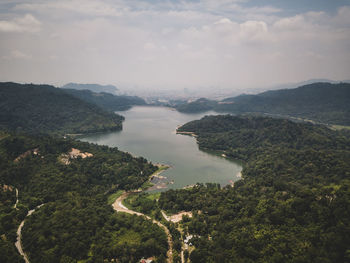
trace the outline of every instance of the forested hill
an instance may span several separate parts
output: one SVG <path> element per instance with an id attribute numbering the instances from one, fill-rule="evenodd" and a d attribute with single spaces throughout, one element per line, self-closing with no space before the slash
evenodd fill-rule
<path id="1" fill-rule="evenodd" d="M 350 83 L 344 83 L 334 84 L 328 83 L 314 83 L 294 89 L 289 89 L 270 91 L 255 95 L 243 95 L 225 99 L 219 102 L 210 101 L 210 103 L 201 101 L 201 107 L 192 107 L 194 103 L 199 104 L 195 102 L 180 106 L 179 110 L 185 112 L 201 111 L 203 108 L 208 111 L 208 107 L 204 107 L 203 104 L 210 105 L 209 109 L 222 112 L 244 113 L 249 112 L 264 113 L 288 116 L 309 119 L 319 122 L 332 124 L 345 125 L 350 125 Z"/>
<path id="2" fill-rule="evenodd" d="M 31 263 L 42 262 L 58 263 L 67 262 L 113 262 L 116 258 L 123 262 L 138 262 L 143 257 L 151 257 L 164 258 L 167 251 L 167 239 L 163 230 L 151 222 L 140 217 L 113 212 L 111 204 L 117 198 L 116 193 L 121 190 L 138 189 L 143 183 L 147 182 L 150 176 L 157 168 L 141 157 L 136 158 L 115 148 L 90 144 L 68 139 L 58 139 L 57 137 L 16 135 L 0 132 L 0 262 L 24 263 L 15 247 L 16 231 L 20 223 L 25 217 L 28 211 L 39 205 L 45 204 L 32 215 L 26 218 L 22 234 L 22 242 L 24 249 Z M 19 201 L 16 208 L 16 193 L 15 188 L 19 193 Z"/>
<path id="3" fill-rule="evenodd" d="M 4 83 L 0 83 L 0 129 L 13 130 L 19 132 L 60 134 L 67 133 L 79 133 L 94 132 L 108 130 L 119 130 L 122 126 L 123 117 L 106 111 L 93 104 L 88 103 L 68 94 L 63 90 L 47 85 L 21 84 L 8 82 Z"/>
<path id="4" fill-rule="evenodd" d="M 118 88 L 112 85 L 108 85 L 92 84 L 87 84 L 73 83 L 69 83 L 65 85 L 60 88 L 68 89 L 83 90 L 88 90 L 99 93 L 102 92 L 110 93 L 115 94 L 118 90 Z"/>
<path id="5" fill-rule="evenodd" d="M 189 103 L 183 103 L 185 104 L 180 103 L 176 108 L 178 111 L 187 113 L 204 112 L 216 109 L 217 103 L 218 102 L 210 100 L 203 98 L 201 98 L 199 99 Z"/>
<path id="6" fill-rule="evenodd" d="M 142 98 L 135 96 L 125 96 L 123 95 L 119 96 L 104 92 L 97 93 L 89 90 L 64 89 L 67 93 L 87 102 L 95 104 L 100 107 L 106 110 L 111 111 L 118 111 L 131 109 L 130 108 L 135 105 L 145 105 L 146 103 Z"/>
<path id="7" fill-rule="evenodd" d="M 170 212 L 185 211 L 197 211 L 192 218 L 182 227 L 195 237 L 191 241 L 197 248 L 190 254 L 191 262 L 350 262 L 350 137 L 346 131 L 333 131 L 324 127 L 310 124 L 292 122 L 287 120 L 262 117 L 245 117 L 225 115 L 226 116 L 209 116 L 197 121 L 188 122 L 178 130 L 196 133 L 198 142 L 200 148 L 218 151 L 225 154 L 229 157 L 244 160 L 243 180 L 235 182 L 234 187 L 221 189 L 214 185 L 200 185 L 191 189 L 163 192 L 159 200 L 159 205 Z"/>

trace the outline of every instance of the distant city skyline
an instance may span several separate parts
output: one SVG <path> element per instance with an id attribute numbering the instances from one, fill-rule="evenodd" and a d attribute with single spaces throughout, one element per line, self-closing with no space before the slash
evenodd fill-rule
<path id="1" fill-rule="evenodd" d="M 284 83 L 295 83 L 312 79 L 328 79 L 338 81 L 350 79 L 350 0 L 329 1 L 325 0 L 294 1 L 268 0 L 198 0 L 194 1 L 178 0 L 159 1 L 143 0 L 60 0 L 54 1 L 32 0 L 1 0 L 0 5 L 0 81 L 44 83 L 60 86 L 69 82 L 111 84 L 121 88 L 167 90 L 182 89 L 227 89 L 238 91 L 268 87 Z"/>

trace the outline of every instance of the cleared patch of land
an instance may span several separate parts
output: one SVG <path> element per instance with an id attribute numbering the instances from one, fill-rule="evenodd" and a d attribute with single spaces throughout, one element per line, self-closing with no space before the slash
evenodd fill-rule
<path id="1" fill-rule="evenodd" d="M 162 214 L 164 218 L 168 221 L 170 221 L 174 223 L 178 223 L 178 222 L 182 221 L 182 217 L 184 216 L 188 216 L 188 217 L 192 218 L 192 212 L 189 212 L 183 211 L 176 214 L 170 215 L 172 216 L 167 216 L 164 211 L 161 211 Z"/>
<path id="2" fill-rule="evenodd" d="M 61 156 L 59 158 L 60 162 L 66 165 L 69 165 L 71 160 L 74 159 L 78 159 L 76 158 L 81 157 L 83 159 L 89 157 L 93 157 L 93 154 L 86 152 L 84 153 L 82 152 L 78 149 L 72 148 L 70 152 L 67 154 L 61 154 Z"/>

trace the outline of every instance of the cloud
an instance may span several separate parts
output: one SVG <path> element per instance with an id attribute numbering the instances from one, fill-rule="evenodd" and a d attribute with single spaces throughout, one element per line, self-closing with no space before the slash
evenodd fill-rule
<path id="1" fill-rule="evenodd" d="M 69 1 L 66 0 L 62 1 L 51 1 L 53 2 L 42 1 L 38 3 L 33 3 L 17 4 L 15 7 L 16 10 L 30 10 L 36 12 L 51 12 L 55 10 L 59 10 L 67 12 L 67 11 L 86 15 L 97 16 L 118 16 L 122 13 L 118 9 L 116 5 L 111 5 L 106 3 L 102 1 L 90 0 L 73 0 Z"/>
<path id="2" fill-rule="evenodd" d="M 0 64 L 0 72 L 14 80 L 19 76 L 28 77 L 28 81 L 46 82 L 59 81 L 101 82 L 152 87 L 185 86 L 250 86 L 320 77 L 329 78 L 349 78 L 350 56 L 348 49 L 350 42 L 350 6 L 345 6 L 332 13 L 322 10 L 313 10 L 299 13 L 283 10 L 274 6 L 264 6 L 257 0 L 195 0 L 148 1 L 142 0 L 57 0 L 53 1 L 35 0 L 27 1 L 18 0 L 13 9 L 9 8 L 7 14 L 0 14 L 0 34 L 7 34 L 0 43 L 0 58 L 10 54 L 12 61 Z M 28 59 L 36 65 L 35 69 L 27 67 L 19 58 Z M 23 32 L 37 32 L 34 37 Z M 9 34 L 5 32 L 20 32 L 17 34 Z M 13 14 L 13 19 L 8 17 Z"/>
<path id="3" fill-rule="evenodd" d="M 247 21 L 245 22 L 240 24 L 240 34 L 242 39 L 246 42 L 258 42 L 262 41 L 266 39 L 265 37 L 268 31 L 268 27 L 266 23 L 263 21 Z"/>
<path id="4" fill-rule="evenodd" d="M 274 23 L 274 27 L 281 30 L 295 30 L 303 28 L 303 27 L 305 24 L 305 20 L 304 16 L 300 15 L 295 15 L 297 16 L 291 17 L 283 18 L 279 20 Z"/>
<path id="5" fill-rule="evenodd" d="M 346 6 L 339 8 L 338 11 L 335 21 L 336 24 L 344 26 L 344 25 L 349 26 L 350 26 L 350 6 Z"/>
<path id="6" fill-rule="evenodd" d="M 21 51 L 17 50 L 13 50 L 12 52 L 11 50 L 11 57 L 18 59 L 28 59 L 32 58 L 32 56 L 24 53 Z"/>
<path id="7" fill-rule="evenodd" d="M 41 23 L 34 16 L 30 14 L 26 14 L 25 16 L 21 17 L 19 17 L 10 21 L 0 21 L 0 32 L 31 32 L 31 33 L 40 31 L 41 27 Z"/>
<path id="8" fill-rule="evenodd" d="M 148 42 L 144 44 L 144 49 L 147 51 L 153 51 L 157 49 L 156 45 L 154 43 Z"/>

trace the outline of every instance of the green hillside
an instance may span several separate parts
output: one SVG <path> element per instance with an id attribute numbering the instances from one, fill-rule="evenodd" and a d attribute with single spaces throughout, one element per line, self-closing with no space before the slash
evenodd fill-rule
<path id="1" fill-rule="evenodd" d="M 181 104 L 176 107 L 177 110 L 181 112 L 190 113 L 203 112 L 213 110 L 217 106 L 217 102 L 203 98 L 200 98 L 200 99 L 193 101 L 193 102 Z"/>
<path id="2" fill-rule="evenodd" d="M 47 85 L 21 84 L 7 82 L 5 83 L 0 83 L 0 129 L 5 129 L 19 132 L 40 133 L 60 134 L 69 133 L 81 133 L 102 131 L 109 130 L 120 130 L 122 126 L 123 117 L 106 111 L 93 104 L 88 103 L 68 94 L 63 90 Z"/>
<path id="3" fill-rule="evenodd" d="M 64 91 L 73 96 L 85 101 L 96 105 L 106 110 L 111 111 L 120 111 L 129 109 L 135 105 L 145 105 L 146 103 L 142 98 L 135 96 L 119 96 L 104 92 L 98 93 L 93 92 L 89 90 L 64 89 Z"/>
<path id="4" fill-rule="evenodd" d="M 289 89 L 269 91 L 255 95 L 241 95 L 236 97 L 228 98 L 218 102 L 212 101 L 204 101 L 202 100 L 178 106 L 178 110 L 184 112 L 196 112 L 210 110 L 214 110 L 220 112 L 245 113 L 260 113 L 308 119 L 324 123 L 343 125 L 350 125 L 350 83 L 344 83 L 334 84 L 328 83 L 314 83 L 294 89 Z"/>
<path id="5" fill-rule="evenodd" d="M 61 87 L 62 88 L 67 89 L 84 90 L 88 90 L 99 93 L 102 92 L 110 93 L 115 94 L 118 90 L 118 88 L 113 85 L 109 85 L 91 84 L 71 83 L 68 83 Z"/>
<path id="6" fill-rule="evenodd" d="M 110 262 L 116 258 L 121 258 L 125 262 L 138 262 L 142 257 L 159 256 L 164 258 L 167 250 L 166 236 L 163 230 L 148 220 L 140 217 L 115 212 L 108 202 L 108 196 L 120 190 L 138 189 L 157 168 L 141 157 L 136 158 L 117 149 L 80 142 L 74 140 L 43 136 L 21 136 L 3 133 L 0 145 L 0 262 L 24 263 L 14 245 L 18 226 L 30 210 L 41 204 L 45 204 L 32 215 L 27 217 L 22 232 L 22 243 L 31 263 L 40 262 L 50 262 L 54 263 L 83 261 L 87 262 Z M 88 153 L 88 157 L 68 157 L 73 148 L 83 153 Z M 16 201 L 15 188 L 19 193 L 17 208 L 13 207 Z M 132 236 L 135 232 L 139 233 L 136 237 Z"/>
<path id="7" fill-rule="evenodd" d="M 215 184 L 198 185 L 190 189 L 172 190 L 162 193 L 158 205 L 170 213 L 181 211 L 194 211 L 193 219 L 188 218 L 181 227 L 188 234 L 194 235 L 191 242 L 196 248 L 190 255 L 192 263 L 205 262 L 350 262 L 350 138 L 346 131 L 333 131 L 321 126 L 263 117 L 245 117 L 225 115 L 226 116 L 209 116 L 197 121 L 188 122 L 178 130 L 196 133 L 200 148 L 218 151 L 231 158 L 244 160 L 243 179 L 235 182 L 234 187 L 226 187 L 222 189 Z"/>

